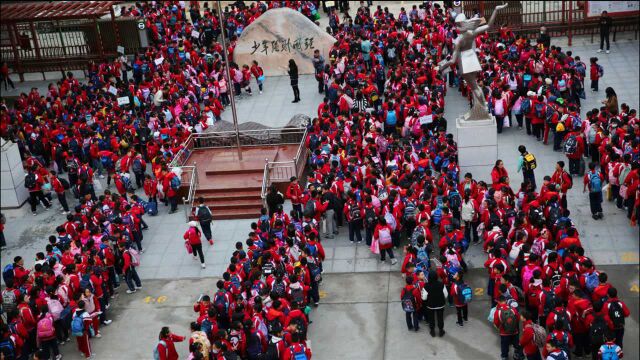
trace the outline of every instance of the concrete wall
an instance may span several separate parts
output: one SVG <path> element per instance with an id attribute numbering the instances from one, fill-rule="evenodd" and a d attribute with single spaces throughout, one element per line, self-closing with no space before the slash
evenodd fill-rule
<path id="1" fill-rule="evenodd" d="M 2 140 L 1 149 L 0 167 L 1 171 L 0 184 L 0 208 L 13 208 L 20 207 L 27 199 L 29 195 L 27 190 L 24 186 L 24 179 L 25 175 L 17 144 Z"/>

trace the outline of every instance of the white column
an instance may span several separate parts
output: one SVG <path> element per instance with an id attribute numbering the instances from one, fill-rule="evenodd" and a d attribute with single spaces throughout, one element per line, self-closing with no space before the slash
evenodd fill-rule
<path id="1" fill-rule="evenodd" d="M 496 119 L 490 115 L 491 119 L 481 120 L 465 120 L 463 116 L 456 119 L 458 154 L 458 160 L 460 168 L 460 178 L 462 179 L 467 172 L 471 173 L 476 180 L 484 180 L 487 184 L 491 184 L 491 171 L 498 157 Z"/>
<path id="2" fill-rule="evenodd" d="M 1 171 L 0 184 L 0 208 L 16 208 L 22 206 L 29 197 L 28 192 L 24 185 L 25 174 L 19 152 L 18 145 L 14 143 L 0 140 L 1 151 L 0 166 Z"/>

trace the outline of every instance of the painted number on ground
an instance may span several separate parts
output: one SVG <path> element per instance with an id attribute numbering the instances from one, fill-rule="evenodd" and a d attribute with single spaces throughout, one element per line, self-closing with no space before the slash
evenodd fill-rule
<path id="1" fill-rule="evenodd" d="M 638 284 L 634 284 L 630 287 L 630 291 L 633 292 L 639 293 L 640 292 L 640 288 Z"/>
<path id="2" fill-rule="evenodd" d="M 483 296 L 484 294 L 484 289 L 482 288 L 475 288 L 474 291 L 474 295 L 477 296 Z"/>
<path id="3" fill-rule="evenodd" d="M 327 292 L 322 290 L 320 290 L 319 293 L 319 297 L 322 299 L 326 297 L 327 296 Z"/>
<path id="4" fill-rule="evenodd" d="M 156 298 L 154 297 L 148 296 L 144 298 L 143 301 L 148 304 L 153 303 L 163 303 L 167 300 L 167 296 L 160 296 Z"/>
<path id="5" fill-rule="evenodd" d="M 632 252 L 623 252 L 620 257 L 622 263 L 637 263 L 639 262 L 639 258 L 638 253 Z"/>

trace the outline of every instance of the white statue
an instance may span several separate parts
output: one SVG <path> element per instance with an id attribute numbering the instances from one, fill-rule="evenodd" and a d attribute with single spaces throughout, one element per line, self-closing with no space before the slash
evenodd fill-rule
<path id="1" fill-rule="evenodd" d="M 476 17 L 469 19 L 462 13 L 456 16 L 455 22 L 459 32 L 453 53 L 450 59 L 440 64 L 439 69 L 441 71 L 445 70 L 452 64 L 457 61 L 459 69 L 463 78 L 470 86 L 473 99 L 473 107 L 465 116 L 466 120 L 481 120 L 490 118 L 487 110 L 485 98 L 482 90 L 477 83 L 477 73 L 482 70 L 480 63 L 476 54 L 475 39 L 477 36 L 487 31 L 494 23 L 498 10 L 506 8 L 507 4 L 496 6 L 493 12 L 488 23 L 484 25 L 480 25 L 484 19 Z"/>

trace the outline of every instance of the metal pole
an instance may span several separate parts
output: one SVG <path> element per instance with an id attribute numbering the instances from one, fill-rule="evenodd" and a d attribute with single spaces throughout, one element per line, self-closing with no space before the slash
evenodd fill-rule
<path id="1" fill-rule="evenodd" d="M 572 40 L 573 14 L 573 1 L 569 1 L 569 5 L 568 24 L 568 46 L 572 46 Z"/>
<path id="2" fill-rule="evenodd" d="M 221 39 L 222 45 L 227 78 L 228 78 L 228 86 L 230 97 L 230 102 L 232 113 L 238 155 L 239 160 L 242 161 L 242 150 L 241 150 L 237 116 L 233 89 L 227 50 L 225 29 L 222 14 L 222 7 L 220 1 L 221 0 L 217 0 L 218 10 L 218 17 L 221 30 Z"/>

